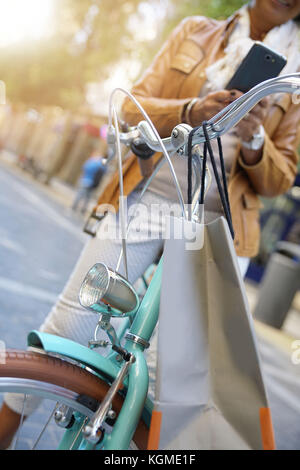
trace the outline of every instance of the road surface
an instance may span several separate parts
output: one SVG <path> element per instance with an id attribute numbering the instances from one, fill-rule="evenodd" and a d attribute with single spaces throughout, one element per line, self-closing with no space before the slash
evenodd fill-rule
<path id="1" fill-rule="evenodd" d="M 0 165 L 0 340 L 4 341 L 8 348 L 25 348 L 27 332 L 40 325 L 61 291 L 77 259 L 86 238 L 81 229 L 82 223 L 64 207 L 58 204 L 38 185 L 12 170 Z M 264 338 L 260 337 L 259 344 L 266 384 L 269 395 L 278 449 L 300 449 L 300 365 L 293 365 L 289 354 L 285 354 Z M 18 449 L 29 449 L 37 437 L 40 426 L 46 422 L 51 409 L 50 404 L 46 402 L 26 423 L 22 431 L 18 444 Z M 53 424 L 49 429 L 46 436 L 40 443 L 39 448 L 47 449 L 57 445 L 61 431 Z"/>

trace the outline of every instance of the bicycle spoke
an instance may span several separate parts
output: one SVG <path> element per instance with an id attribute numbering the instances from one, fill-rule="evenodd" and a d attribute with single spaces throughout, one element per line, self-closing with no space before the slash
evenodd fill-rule
<path id="1" fill-rule="evenodd" d="M 18 429 L 17 433 L 16 438 L 12 447 L 12 450 L 16 450 L 16 449 L 18 442 L 22 426 L 23 426 L 24 419 L 24 415 L 25 407 L 27 399 L 27 395 L 25 393 L 23 400 L 22 410 L 20 423 Z"/>
<path id="2" fill-rule="evenodd" d="M 31 450 L 36 450 L 36 448 L 40 440 L 48 426 L 50 422 L 53 417 L 55 412 L 57 409 L 59 405 L 59 403 L 57 402 L 45 425 L 44 426 L 36 441 Z"/>
<path id="3" fill-rule="evenodd" d="M 82 431 L 88 420 L 88 417 L 86 417 L 83 422 L 74 439 L 69 449 L 69 450 L 73 450 L 75 444 L 78 438 Z"/>

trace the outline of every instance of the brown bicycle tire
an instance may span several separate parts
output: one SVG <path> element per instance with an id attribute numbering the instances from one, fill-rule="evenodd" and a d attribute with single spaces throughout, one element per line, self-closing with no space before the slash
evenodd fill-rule
<path id="1" fill-rule="evenodd" d="M 0 364 L 0 377 L 20 378 L 50 383 L 97 400 L 101 402 L 109 389 L 109 385 L 104 381 L 95 375 L 76 365 L 62 359 L 29 351 L 7 350 L 5 354 L 5 359 L 4 364 Z M 141 418 L 137 427 L 133 440 L 140 450 L 144 450 L 147 448 L 148 436 L 148 428 Z M 113 408 L 118 414 L 122 407 L 124 400 L 122 396 L 118 394 L 113 401 Z"/>

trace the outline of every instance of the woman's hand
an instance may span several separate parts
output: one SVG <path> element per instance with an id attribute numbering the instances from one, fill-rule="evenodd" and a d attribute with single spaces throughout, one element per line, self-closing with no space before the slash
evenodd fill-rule
<path id="1" fill-rule="evenodd" d="M 243 119 L 243 120 L 238 123 L 236 127 L 238 135 L 243 141 L 248 142 L 252 140 L 253 135 L 257 133 L 261 124 L 263 123 L 266 117 L 267 113 L 268 99 L 266 98 L 259 102 Z"/>
<path id="2" fill-rule="evenodd" d="M 237 90 L 221 90 L 221 91 L 209 93 L 205 98 L 199 98 L 192 107 L 191 111 L 187 117 L 190 123 L 194 127 L 201 125 L 202 121 L 207 121 L 213 117 L 232 102 L 244 94 Z"/>
<path id="3" fill-rule="evenodd" d="M 190 123 L 193 127 L 200 125 L 203 121 L 207 121 L 213 117 L 232 102 L 244 94 L 237 90 L 221 90 L 221 91 L 209 93 L 205 98 L 199 98 L 192 107 L 189 114 L 188 119 Z M 268 104 L 268 100 L 266 97 L 250 111 L 246 116 L 236 127 L 237 134 L 241 140 L 247 142 L 251 141 L 254 134 L 258 132 L 260 126 L 263 122 L 267 114 Z M 242 157 L 245 163 L 249 165 L 254 165 L 261 159 L 263 147 L 257 151 L 247 149 L 242 146 Z"/>
<path id="4" fill-rule="evenodd" d="M 250 142 L 252 139 L 254 134 L 258 133 L 260 125 L 263 123 L 266 117 L 268 108 L 268 100 L 269 99 L 265 98 L 250 111 L 240 123 L 236 127 L 238 136 L 241 138 L 242 142 Z M 244 147 L 242 143 L 241 154 L 244 162 L 248 165 L 253 165 L 257 164 L 260 160 L 262 156 L 263 152 L 263 146 L 258 150 L 252 150 Z"/>

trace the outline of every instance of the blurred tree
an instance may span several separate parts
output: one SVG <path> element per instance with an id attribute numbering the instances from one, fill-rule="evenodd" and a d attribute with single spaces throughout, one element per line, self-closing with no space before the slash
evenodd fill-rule
<path id="1" fill-rule="evenodd" d="M 246 0 L 201 0 L 201 2 L 198 0 L 182 0 L 177 6 L 177 10 L 178 14 L 182 17 L 190 15 L 195 15 L 199 14 L 214 18 L 221 19 L 225 18 L 229 16 L 247 2 Z"/>
<path id="2" fill-rule="evenodd" d="M 21 47 L 12 46 L 1 49 L 0 60 L 0 79 L 6 81 L 8 98 L 13 102 L 21 101 L 33 105 L 57 105 L 75 110 L 84 103 L 86 84 L 91 81 L 101 82 L 110 75 L 111 67 L 120 61 L 140 61 L 143 67 L 149 62 L 170 30 L 184 17 L 195 14 L 202 14 L 218 18 L 228 16 L 244 2 L 240 0 L 161 0 L 71 0 L 53 0 L 56 4 L 56 31 L 51 37 L 43 40 L 29 42 Z"/>
<path id="3" fill-rule="evenodd" d="M 18 47 L 14 46 L 2 48 L 0 58 L 0 77 L 7 83 L 7 96 L 13 101 L 21 101 L 40 105 L 53 104 L 71 108 L 76 108 L 83 103 L 86 83 L 92 80 L 101 81 L 109 75 L 110 67 L 124 57 L 129 60 L 133 57 L 140 58 L 140 52 L 143 48 L 138 49 L 138 44 L 147 43 L 147 37 L 137 40 L 135 30 L 130 27 L 129 18 L 141 16 L 138 6 L 146 2 L 139 0 L 93 0 L 56 0 L 56 28 L 55 35 L 45 41 L 33 42 Z M 155 5 L 164 2 L 164 0 L 151 0 L 151 4 Z"/>
<path id="4" fill-rule="evenodd" d="M 167 26 L 165 31 L 168 32 L 182 19 L 185 17 L 195 15 L 201 15 L 218 19 L 224 19 L 228 17 L 235 11 L 239 9 L 243 4 L 247 3 L 247 0 L 182 0 L 179 2 L 173 0 L 174 5 L 176 5 L 175 9 L 175 13 L 172 20 Z"/>

